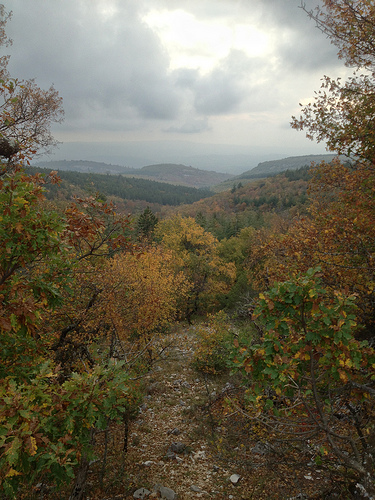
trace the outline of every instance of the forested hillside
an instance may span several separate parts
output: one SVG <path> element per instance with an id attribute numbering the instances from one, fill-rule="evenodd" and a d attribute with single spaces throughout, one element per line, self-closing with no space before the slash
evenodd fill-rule
<path id="1" fill-rule="evenodd" d="M 312 103 L 302 106 L 300 118 L 293 118 L 293 127 L 327 143 L 332 152 L 353 157 L 353 162 L 322 161 L 311 170 L 301 168 L 261 180 L 235 182 L 230 190 L 202 199 L 201 191 L 109 175 L 64 173 L 61 187 L 55 171 L 46 176 L 26 165 L 54 143 L 50 126 L 62 119 L 62 101 L 54 87 L 42 91 L 34 82 L 11 79 L 7 72 L 8 58 L 1 58 L 0 189 L 0 495 L 3 500 L 138 498 L 147 496 L 176 499 L 176 494 L 247 498 L 375 498 L 375 130 L 372 123 L 375 88 L 375 58 L 373 48 L 375 9 L 371 1 L 322 0 L 323 8 L 309 14 L 336 46 L 347 65 L 367 71 L 343 82 L 326 76 Z M 123 197 L 171 205 L 156 215 L 148 205 L 132 217 L 112 202 Z M 169 373 L 166 360 L 172 351 L 179 356 Z M 0 42 L 6 42 L 6 17 L 0 25 Z M 172 425 L 178 413 L 185 432 Z"/>
<path id="2" fill-rule="evenodd" d="M 274 216 L 290 219 L 295 216 L 305 214 L 308 200 L 307 193 L 309 175 L 309 166 L 293 171 L 287 171 L 278 175 L 259 180 L 236 182 L 230 190 L 219 193 L 191 204 L 182 206 L 177 209 L 178 213 L 194 218 L 203 227 L 214 234 L 219 240 L 237 235 L 243 229 L 250 226 L 258 229 L 270 223 Z"/>
<path id="3" fill-rule="evenodd" d="M 198 189 L 191 187 L 170 184 L 132 177 L 132 178 L 119 175 L 108 175 L 88 173 L 72 172 L 60 170 L 57 175 L 62 179 L 60 183 L 46 186 L 46 197 L 50 200 L 70 201 L 73 196 L 83 196 L 88 194 L 95 195 L 99 193 L 102 199 L 107 198 L 115 197 L 118 204 L 125 210 L 132 212 L 136 211 L 148 204 L 160 209 L 160 206 L 167 205 L 175 206 L 185 203 L 192 203 L 203 198 L 211 196 L 212 192 L 207 189 Z M 27 171 L 31 174 L 39 173 L 45 174 L 45 169 L 39 169 L 35 167 L 29 167 Z M 129 203 L 129 201 L 136 202 L 143 202 L 141 203 Z"/>

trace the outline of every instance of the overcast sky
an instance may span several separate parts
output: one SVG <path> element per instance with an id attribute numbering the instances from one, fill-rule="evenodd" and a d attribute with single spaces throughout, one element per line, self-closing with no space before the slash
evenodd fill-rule
<path id="1" fill-rule="evenodd" d="M 300 104 L 310 101 L 323 75 L 337 76 L 345 74 L 345 69 L 336 57 L 336 49 L 299 7 L 299 0 L 4 0 L 5 8 L 14 12 L 6 30 L 13 41 L 13 47 L 2 49 L 11 54 L 9 69 L 13 78 L 34 78 L 40 87 L 47 88 L 53 84 L 63 98 L 65 117 L 64 123 L 54 128 L 54 136 L 63 143 L 52 159 L 93 159 L 132 166 L 139 162 L 183 161 L 188 159 L 194 167 L 207 168 L 203 155 L 229 155 L 226 163 L 234 162 L 233 155 L 252 155 L 257 159 L 325 152 L 324 145 L 317 145 L 306 139 L 304 132 L 296 132 L 290 128 L 291 115 L 298 114 Z M 307 5 L 313 7 L 319 0 L 305 0 Z"/>

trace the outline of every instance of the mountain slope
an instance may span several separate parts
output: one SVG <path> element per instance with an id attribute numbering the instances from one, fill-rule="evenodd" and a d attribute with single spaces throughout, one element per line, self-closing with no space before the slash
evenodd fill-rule
<path id="1" fill-rule="evenodd" d="M 290 157 L 279 160 L 266 161 L 258 164 L 258 166 L 236 177 L 236 179 L 243 179 L 261 177 L 265 177 L 279 173 L 288 170 L 295 170 L 306 166 L 310 166 L 313 162 L 317 164 L 323 161 L 329 163 L 338 155 L 332 154 L 325 154 L 323 155 L 313 155 Z"/>

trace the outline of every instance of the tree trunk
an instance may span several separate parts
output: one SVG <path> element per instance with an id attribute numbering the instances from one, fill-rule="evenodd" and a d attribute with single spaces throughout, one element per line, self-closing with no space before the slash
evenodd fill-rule
<path id="1" fill-rule="evenodd" d="M 69 500 L 82 500 L 85 491 L 90 462 L 86 453 L 83 453 L 79 467 L 75 478 L 75 482 Z M 95 429 L 91 427 L 90 436 L 90 445 L 93 445 L 95 440 Z"/>
<path id="2" fill-rule="evenodd" d="M 77 474 L 76 473 L 75 483 L 70 496 L 68 500 L 82 500 L 85 490 L 87 478 L 89 467 L 89 462 L 86 456 L 84 456 L 81 461 Z"/>

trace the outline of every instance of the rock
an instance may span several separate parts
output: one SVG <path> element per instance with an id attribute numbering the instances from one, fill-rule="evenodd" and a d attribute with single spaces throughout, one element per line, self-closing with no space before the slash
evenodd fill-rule
<path id="1" fill-rule="evenodd" d="M 175 500 L 177 497 L 176 493 L 171 489 L 166 487 L 161 487 L 159 491 L 160 491 L 161 497 L 162 499 L 171 500 Z"/>
<path id="2" fill-rule="evenodd" d="M 155 491 L 160 493 L 162 499 L 169 500 L 174 500 L 177 498 L 177 494 L 171 489 L 166 487 L 164 487 L 158 484 L 157 483 L 154 487 L 154 489 Z"/>
<path id="3" fill-rule="evenodd" d="M 230 477 L 230 479 L 231 483 L 235 485 L 238 484 L 239 481 L 241 476 L 237 474 L 232 474 Z"/>
<path id="4" fill-rule="evenodd" d="M 194 492 L 198 492 L 196 493 L 202 492 L 202 489 L 197 486 L 193 485 L 191 487 L 190 485 L 190 490 Z"/>
<path id="5" fill-rule="evenodd" d="M 264 442 L 259 442 L 253 447 L 252 447 L 250 451 L 253 453 L 257 454 L 264 455 L 270 452 L 270 447 L 268 443 L 267 442 L 263 443 Z"/>
<path id="6" fill-rule="evenodd" d="M 149 461 L 144 462 L 143 465 L 147 467 L 149 467 L 153 464 L 156 462 L 154 462 L 149 460 Z"/>
<path id="7" fill-rule="evenodd" d="M 173 430 L 168 431 L 168 434 L 178 435 L 182 433 L 181 432 L 178 428 L 174 428 Z"/>
<path id="8" fill-rule="evenodd" d="M 193 458 L 194 460 L 199 459 L 205 459 L 206 457 L 205 451 L 201 450 L 200 450 L 195 453 Z"/>
<path id="9" fill-rule="evenodd" d="M 171 451 L 175 453 L 180 454 L 185 452 L 187 447 L 184 443 L 180 442 L 172 442 L 172 443 L 169 448 L 168 451 Z"/>
<path id="10" fill-rule="evenodd" d="M 140 488 L 134 492 L 133 497 L 135 499 L 143 499 L 150 495 L 151 493 L 151 491 L 150 491 L 145 488 Z"/>

